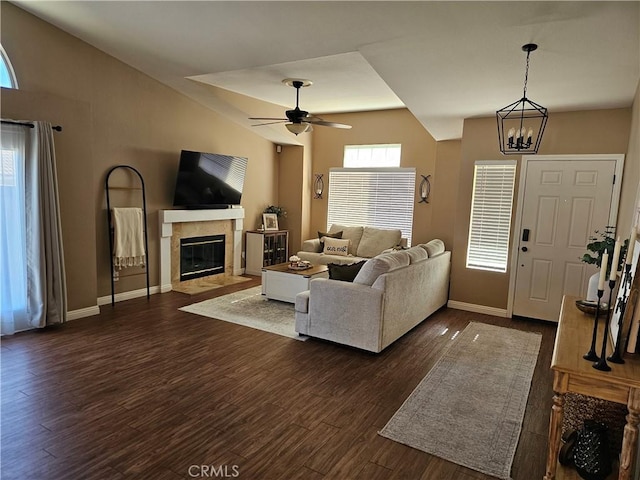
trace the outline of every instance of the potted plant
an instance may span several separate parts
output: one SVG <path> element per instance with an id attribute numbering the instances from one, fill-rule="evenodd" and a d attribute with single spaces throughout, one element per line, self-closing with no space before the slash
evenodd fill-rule
<path id="1" fill-rule="evenodd" d="M 595 231 L 595 236 L 590 237 L 590 242 L 586 247 L 588 251 L 581 257 L 581 261 L 588 264 L 592 264 L 601 269 L 602 256 L 606 250 L 609 254 L 609 258 L 613 255 L 615 244 L 614 231 L 614 227 L 606 226 L 604 232 Z M 586 300 L 597 301 L 597 288 L 599 272 L 597 272 L 590 277 Z M 615 267 L 617 272 L 622 268 L 628 244 L 628 238 L 622 246 L 618 263 Z M 606 267 L 606 276 L 609 277 L 610 271 L 613 265 L 609 264 Z"/>
<path id="2" fill-rule="evenodd" d="M 283 207 L 272 205 L 268 205 L 263 211 L 263 213 L 267 213 L 276 214 L 278 218 L 282 217 L 286 217 L 286 212 Z"/>

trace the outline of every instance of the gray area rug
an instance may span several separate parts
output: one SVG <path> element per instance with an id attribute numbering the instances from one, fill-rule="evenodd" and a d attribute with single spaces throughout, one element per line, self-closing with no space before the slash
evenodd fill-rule
<path id="1" fill-rule="evenodd" d="M 520 434 L 532 378 L 541 342 L 540 334 L 472 322 L 457 337 L 448 349 L 381 431 L 380 435 L 455 463 L 501 479 L 508 479 Z"/>
<path id="2" fill-rule="evenodd" d="M 268 300 L 261 295 L 261 287 L 258 286 L 223 296 L 182 307 L 178 310 L 233 323 L 269 332 L 303 341 L 309 337 L 299 335 L 295 330 L 294 305 L 289 303 L 272 300 Z"/>

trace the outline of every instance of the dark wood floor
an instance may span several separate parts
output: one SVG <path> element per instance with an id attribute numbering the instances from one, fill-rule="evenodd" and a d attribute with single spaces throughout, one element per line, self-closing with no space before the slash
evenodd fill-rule
<path id="1" fill-rule="evenodd" d="M 103 307 L 101 315 L 68 323 L 61 328 L 17 334 L 1 340 L 2 479 L 39 480 L 180 479 L 233 477 L 246 480 L 339 479 L 477 480 L 491 478 L 376 435 L 441 355 L 453 332 L 463 329 L 471 320 L 543 333 L 543 340 L 512 473 L 514 480 L 542 479 L 544 471 L 548 419 L 552 393 L 549 366 L 556 325 L 512 320 L 448 309 L 441 310 L 379 355 L 319 341 L 303 342 L 178 311 L 177 307 L 258 284 L 260 279 L 192 297 L 173 292 Z"/>

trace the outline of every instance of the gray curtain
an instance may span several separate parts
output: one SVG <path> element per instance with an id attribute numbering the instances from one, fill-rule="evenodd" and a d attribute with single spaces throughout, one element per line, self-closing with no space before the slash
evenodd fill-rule
<path id="1" fill-rule="evenodd" d="M 42 327 L 65 322 L 67 309 L 66 288 L 60 214 L 59 208 L 57 175 L 53 133 L 50 122 L 34 122 L 34 128 L 29 137 L 25 159 L 26 232 L 27 256 L 28 299 L 30 322 L 33 327 Z"/>

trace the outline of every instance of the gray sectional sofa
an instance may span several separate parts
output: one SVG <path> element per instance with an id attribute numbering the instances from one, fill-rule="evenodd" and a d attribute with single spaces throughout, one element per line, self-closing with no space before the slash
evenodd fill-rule
<path id="1" fill-rule="evenodd" d="M 336 255 L 325 253 L 321 247 L 321 240 L 317 238 L 303 241 L 302 250 L 296 254 L 301 260 L 305 260 L 315 264 L 326 264 L 331 263 L 348 264 L 371 258 L 385 251 L 398 246 L 406 245 L 406 239 L 401 238 L 401 231 L 359 226 L 346 226 L 333 224 L 327 233 L 334 234 L 341 232 L 341 240 L 349 240 L 347 255 Z"/>
<path id="2" fill-rule="evenodd" d="M 380 254 L 366 261 L 352 283 L 328 279 L 315 279 L 310 282 L 310 289 L 296 295 L 295 307 L 296 332 L 302 334 L 348 345 L 373 352 L 380 352 L 440 308 L 446 304 L 448 297 L 451 255 L 441 240 L 433 240 L 429 243 L 402 250 Z"/>

